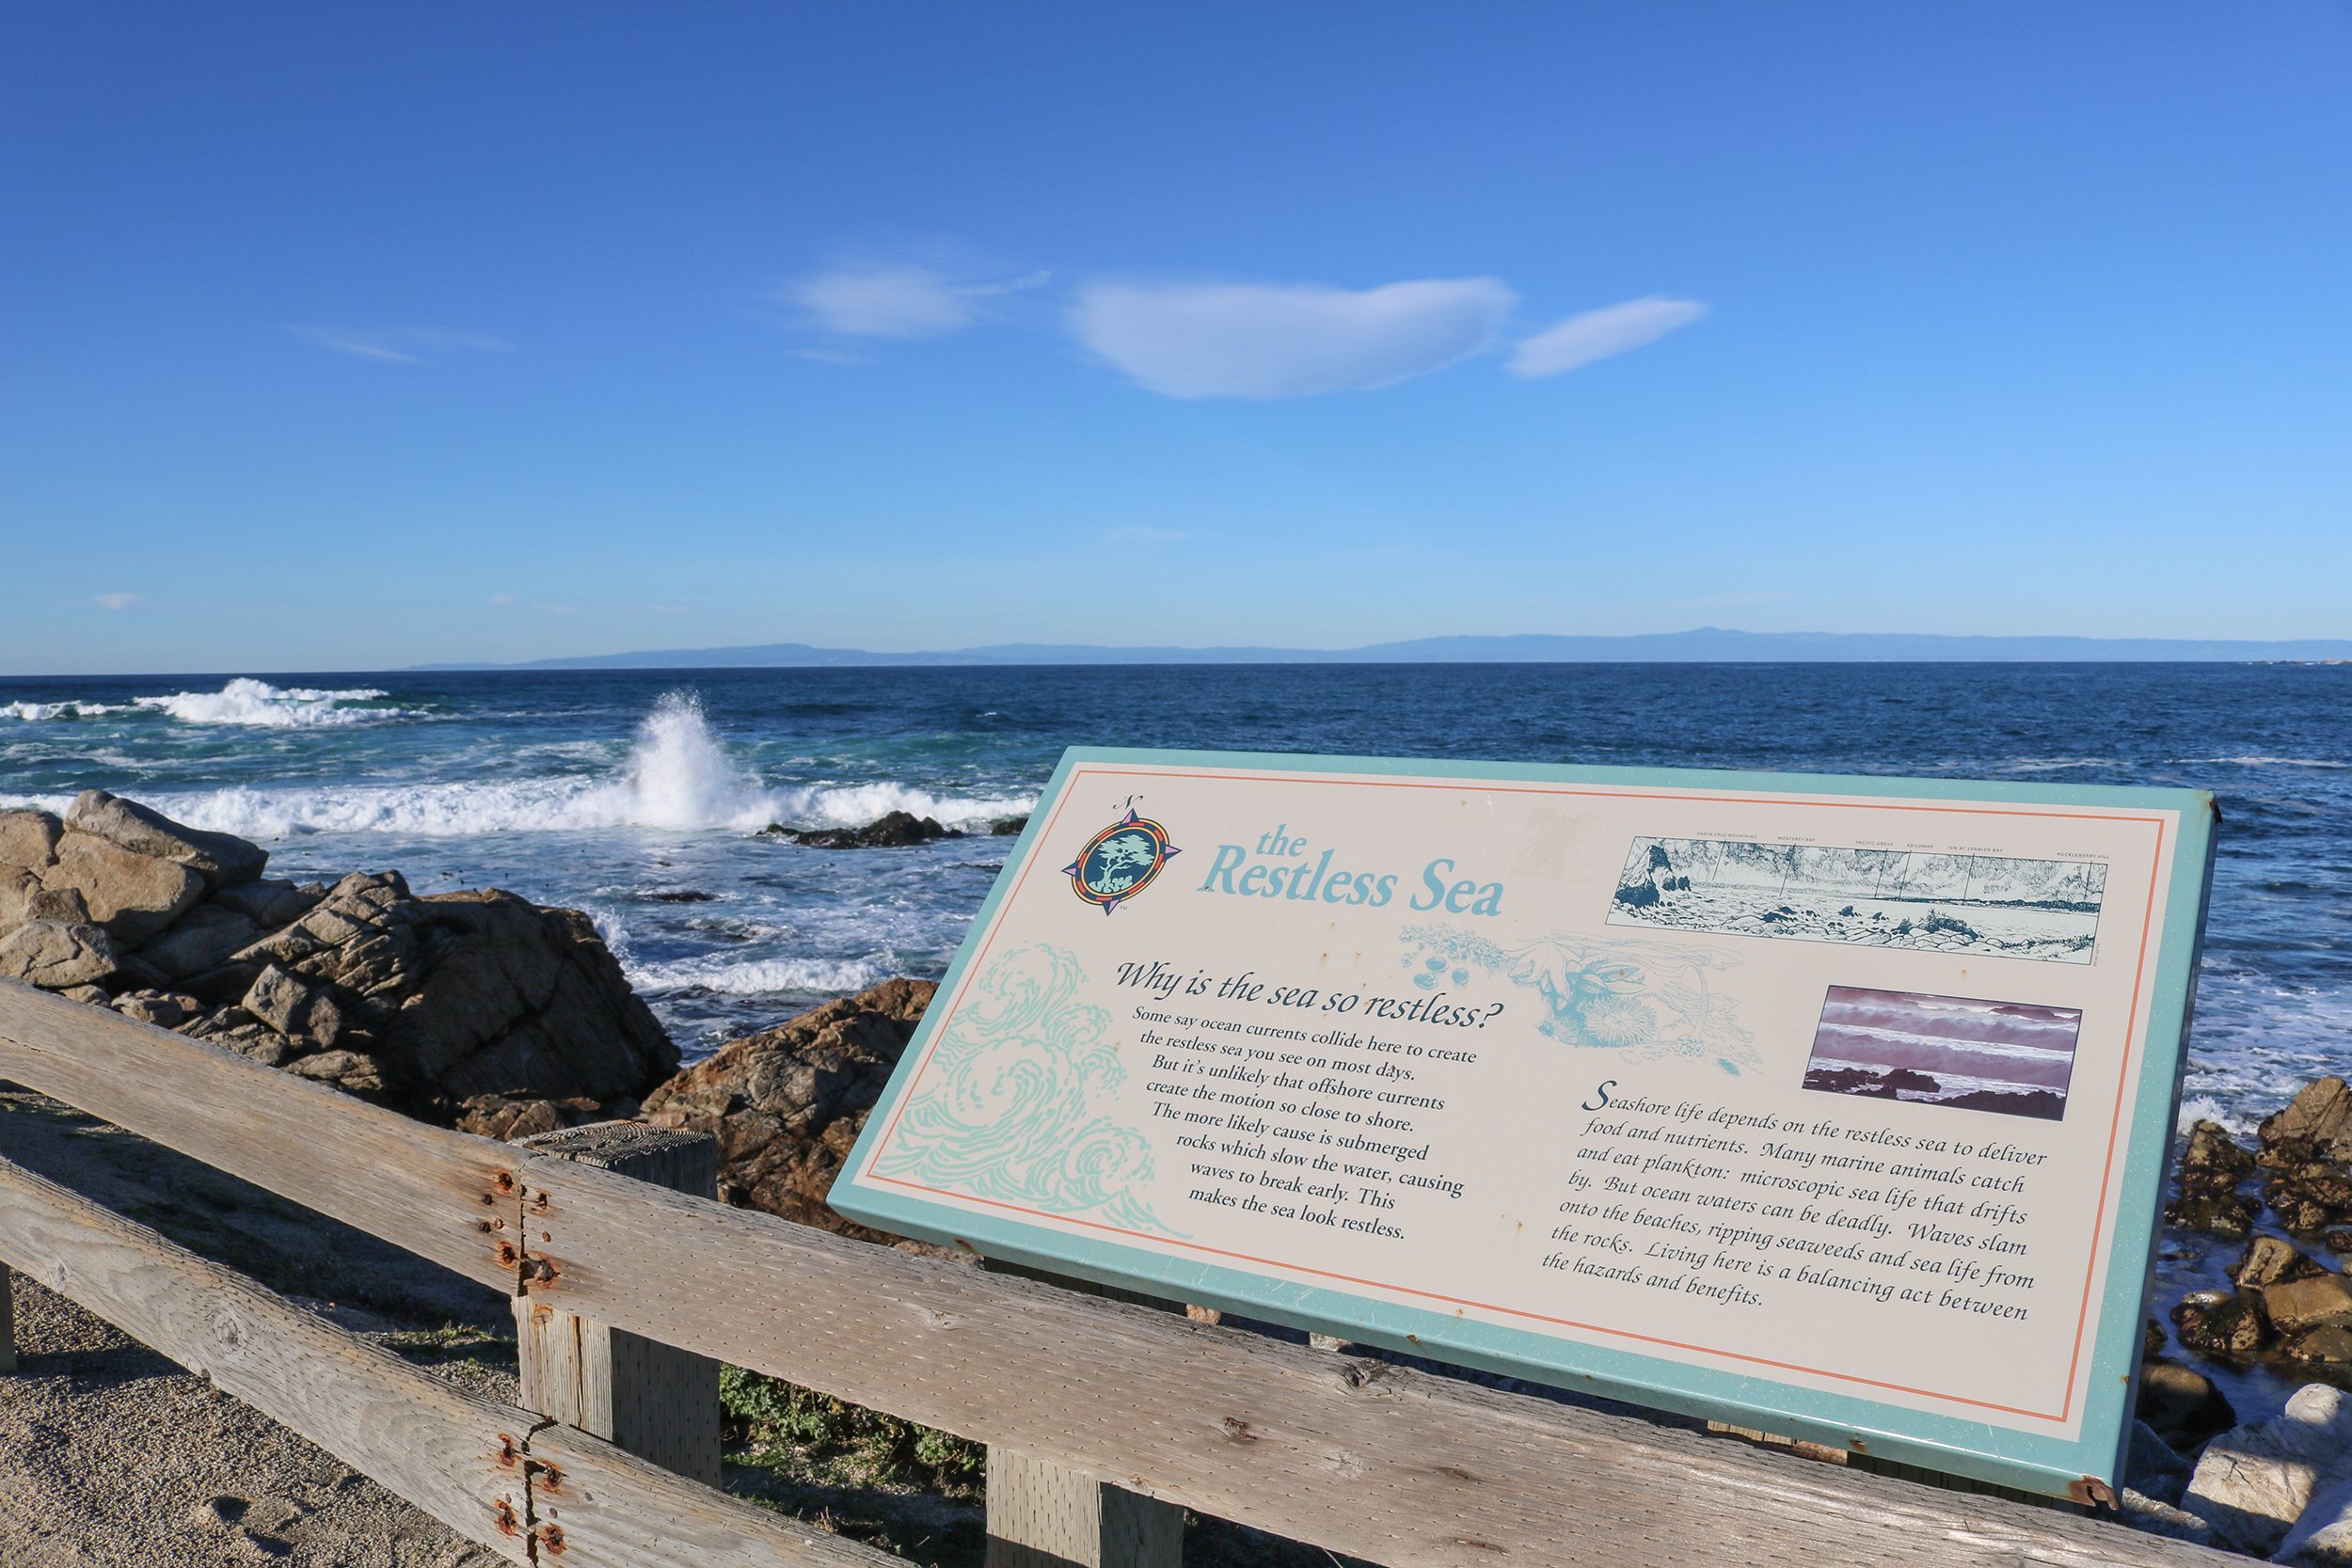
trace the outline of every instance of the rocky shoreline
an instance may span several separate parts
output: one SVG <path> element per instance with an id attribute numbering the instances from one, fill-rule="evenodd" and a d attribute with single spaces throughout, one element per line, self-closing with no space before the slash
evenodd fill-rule
<path id="1" fill-rule="evenodd" d="M 330 885 L 267 879 L 267 852 L 239 838 L 189 829 L 138 804 L 93 789 L 60 816 L 31 810 L 0 811 L 0 974 L 189 1035 L 437 1124 L 508 1139 L 612 1116 L 713 1134 L 725 1200 L 873 1242 L 918 1247 L 836 1216 L 823 1198 L 935 990 L 930 982 L 895 978 L 737 1040 L 682 1071 L 677 1050 L 584 915 L 492 890 L 417 895 L 397 872 L 357 872 Z M 2152 1319 L 2123 1516 L 2142 1528 L 2305 1567 L 2352 1564 L 2352 1278 L 2317 1255 L 2352 1252 L 2352 1089 L 2332 1076 L 2311 1085 L 2263 1124 L 2250 1150 L 2212 1121 L 2196 1124 L 2182 1153 L 2167 1228 L 2245 1243 L 2224 1288 L 2192 1291 L 2170 1309 L 2173 1336 Z M 2189 1358 L 2309 1378 L 2275 1418 L 2241 1425 L 2222 1391 Z M 825 848 L 887 847 L 947 835 L 936 823 L 897 813 L 866 828 L 791 836 Z"/>

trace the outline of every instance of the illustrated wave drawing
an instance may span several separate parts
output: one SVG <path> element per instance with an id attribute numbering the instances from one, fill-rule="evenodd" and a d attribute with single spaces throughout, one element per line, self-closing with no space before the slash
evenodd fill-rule
<path id="1" fill-rule="evenodd" d="M 1633 1062 L 1677 1058 L 1708 1061 L 1735 1075 L 1759 1065 L 1751 1033 L 1738 1023 L 1736 1001 L 1711 989 L 1708 974 L 1739 965 L 1739 956 L 1717 950 L 1635 940 L 1595 941 L 1561 933 L 1507 947 L 1469 930 L 1434 924 L 1406 927 L 1399 935 L 1412 948 L 1403 959 L 1422 990 L 1470 984 L 1473 970 L 1500 975 L 1540 995 L 1547 1009 L 1537 1032 L 1573 1048 L 1615 1050 Z"/>
<path id="2" fill-rule="evenodd" d="M 1609 924 L 2080 963 L 2093 959 L 2106 866 L 2095 862 L 1637 836 L 1630 847 L 1608 912 Z"/>
<path id="3" fill-rule="evenodd" d="M 1048 943 L 1009 950 L 991 960 L 944 1030 L 925 1070 L 934 1081 L 908 1108 L 873 1166 L 874 1173 L 1059 1214 L 1083 1215 L 1129 1229 L 1176 1236 L 1141 1196 L 1154 1176 L 1153 1152 L 1148 1138 L 1104 1114 L 1109 1097 L 1126 1079 L 1104 1008 L 1075 1000 L 1085 972 L 1073 954 Z"/>

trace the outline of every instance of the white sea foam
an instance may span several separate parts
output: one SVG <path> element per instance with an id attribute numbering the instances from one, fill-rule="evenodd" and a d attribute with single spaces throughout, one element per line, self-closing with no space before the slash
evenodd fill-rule
<path id="1" fill-rule="evenodd" d="M 191 826 L 267 841 L 315 833 L 380 833 L 424 837 L 645 828 L 677 831 L 755 831 L 775 821 L 798 827 L 862 826 L 894 809 L 931 816 L 951 827 L 972 828 L 1031 809 L 1035 796 L 946 796 L 893 782 L 771 787 L 726 752 L 692 696 L 675 692 L 662 697 L 641 725 L 630 757 L 617 775 L 527 777 L 488 782 L 325 784 L 293 788 L 239 786 L 198 793 L 141 793 L 141 800 Z M 19 800 L 56 811 L 71 797 Z M 356 694 L 284 693 L 297 701 Z"/>
<path id="2" fill-rule="evenodd" d="M 627 977 L 638 990 L 654 992 L 694 989 L 732 995 L 754 995 L 787 992 L 851 992 L 877 984 L 894 969 L 872 958 L 847 959 L 802 958 L 732 959 L 720 956 L 705 956 L 627 969 Z"/>
<path id="3" fill-rule="evenodd" d="M 184 722 L 280 728 L 346 725 L 416 716 L 414 710 L 349 705 L 381 702 L 389 693 L 376 689 L 281 689 L 255 678 L 232 678 L 219 691 L 134 697 L 133 706 L 160 712 Z"/>

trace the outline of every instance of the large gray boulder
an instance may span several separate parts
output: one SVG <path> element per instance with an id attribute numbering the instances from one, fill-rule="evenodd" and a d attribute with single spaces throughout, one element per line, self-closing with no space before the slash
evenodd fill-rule
<path id="1" fill-rule="evenodd" d="M 184 827 L 150 808 L 95 788 L 83 792 L 71 805 L 64 819 L 64 828 L 108 841 L 135 855 L 177 863 L 199 875 L 209 891 L 258 879 L 268 859 L 267 852 L 240 837 Z"/>
<path id="2" fill-rule="evenodd" d="M 105 980 L 119 969 L 122 957 L 106 930 L 94 925 L 39 919 L 23 923 L 0 937 L 0 976 L 22 980 L 45 990 L 63 990 Z"/>
<path id="3" fill-rule="evenodd" d="M 206 889 L 201 876 L 182 863 L 137 853 L 104 838 L 69 829 L 58 841 L 54 863 L 40 872 L 44 888 L 78 892 L 88 911 L 89 918 L 120 942 L 136 944 L 161 933 L 197 904 Z"/>
<path id="4" fill-rule="evenodd" d="M 2277 1550 L 2316 1496 L 2352 1480 L 2352 1395 L 2328 1385 L 2311 1384 L 2296 1391 L 2278 1418 L 2221 1433 L 2205 1447 L 2180 1506 L 2211 1525 L 2217 1544 L 2264 1557 Z"/>

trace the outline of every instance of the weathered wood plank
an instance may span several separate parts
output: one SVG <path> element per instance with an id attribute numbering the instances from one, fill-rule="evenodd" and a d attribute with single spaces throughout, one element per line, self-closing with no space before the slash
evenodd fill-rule
<path id="1" fill-rule="evenodd" d="M 430 1127 L 219 1048 L 7 980 L 0 980 L 0 1075 L 385 1239 L 504 1292 L 514 1289 L 515 1260 L 499 1257 L 508 1234 L 514 1166 L 503 1144 Z"/>
<path id="2" fill-rule="evenodd" d="M 532 1528 L 540 1542 L 540 1568 L 772 1568 L 778 1563 L 807 1563 L 821 1568 L 905 1568 L 903 1560 L 759 1509 L 680 1478 L 583 1432 L 548 1426 L 531 1436 Z"/>
<path id="3" fill-rule="evenodd" d="M 0 1261 L 0 1374 L 12 1373 L 19 1368 L 14 1328 L 11 1272 L 8 1264 Z"/>
<path id="4" fill-rule="evenodd" d="M 1154 1497 L 1400 1568 L 1528 1562 L 1686 1563 L 1737 1548 L 1744 1562 L 1814 1568 L 1826 1549 L 1860 1560 L 1947 1565 L 2226 1565 L 2221 1554 L 2041 1508 L 1777 1456 L 1698 1433 L 1490 1390 L 858 1243 L 767 1216 L 653 1190 L 588 1167 L 535 1160 L 522 1171 L 534 1298 Z"/>
<path id="5" fill-rule="evenodd" d="M 290 1304 L 250 1281 L 5 1160 L 0 1160 L 0 1254 L 36 1281 L 81 1304 L 135 1338 L 326 1449 L 425 1513 L 518 1563 L 530 1560 L 522 1531 L 528 1502 L 519 1452 L 532 1421 L 526 1413 L 475 1398 Z"/>
<path id="6" fill-rule="evenodd" d="M 1104 1482 L 1091 1476 L 995 1445 L 987 1449 L 987 1568 L 1178 1568 L 1182 1560 L 1183 1510 L 1177 1505 Z M 1034 1279 L 1064 1290 L 1172 1311 L 1180 1305 L 1090 1282 L 1054 1275 L 1006 1260 L 987 1259 L 989 1272 Z"/>
<path id="7" fill-rule="evenodd" d="M 2224 1566 L 2236 1559 L 2091 1519 L 1778 1456 L 1683 1430 L 1503 1394 L 897 1252 L 413 1122 L 150 1026 L 0 981 L 0 1072 L 491 1284 L 509 1279 L 464 1218 L 502 1171 L 520 1185 L 532 1295 L 545 1304 L 1215 1514 L 1402 1568 L 1617 1558 L 1631 1565 L 1690 1561 L 1737 1542 L 1749 1563 L 1811 1568 L 1825 1546 L 1891 1563 Z"/>
<path id="8" fill-rule="evenodd" d="M 720 1482 L 722 1454 L 718 1364 L 704 1356 L 518 1295 L 513 1299 L 517 1325 L 522 1402 L 526 1408 L 613 1443 L 629 1453 L 712 1486 Z M 537 1135 L 517 1145 L 541 1154 L 582 1163 L 691 1196 L 713 1199 L 717 1193 L 717 1142 L 708 1134 L 669 1131 L 628 1122 L 605 1122 Z"/>
<path id="9" fill-rule="evenodd" d="M 993 1445 L 987 1457 L 987 1568 L 1176 1568 L 1182 1560 L 1183 1511 L 1173 1505 L 1099 1481 L 1090 1476 Z"/>

